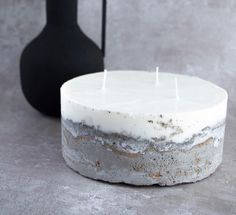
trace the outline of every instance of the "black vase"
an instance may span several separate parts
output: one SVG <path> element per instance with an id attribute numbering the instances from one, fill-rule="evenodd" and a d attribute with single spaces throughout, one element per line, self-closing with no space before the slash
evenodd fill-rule
<path id="1" fill-rule="evenodd" d="M 103 0 L 102 33 L 102 49 L 99 49 L 97 45 L 88 38 L 81 30 L 77 22 L 77 0 L 46 0 L 47 23 L 40 35 L 33 40 L 23 51 L 20 62 L 20 74 L 23 93 L 30 104 L 39 111 L 47 115 L 54 116 L 60 116 L 60 86 L 66 81 L 77 76 L 104 70 L 105 35 L 106 5 L 106 0 Z"/>

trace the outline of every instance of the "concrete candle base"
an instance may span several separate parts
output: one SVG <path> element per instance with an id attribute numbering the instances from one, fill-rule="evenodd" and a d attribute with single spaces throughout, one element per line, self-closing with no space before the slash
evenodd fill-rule
<path id="1" fill-rule="evenodd" d="M 135 185 L 150 185 L 157 184 L 163 186 L 168 186 L 183 183 L 195 182 L 205 178 L 212 174 L 220 164 L 222 160 L 223 142 L 225 126 L 224 122 L 219 123 L 213 127 L 207 127 L 202 130 L 181 144 L 172 142 L 165 142 L 165 138 L 149 141 L 141 139 L 136 139 L 123 135 L 111 133 L 104 133 L 92 127 L 79 123 L 73 123 L 71 120 L 62 120 L 62 148 L 63 156 L 68 166 L 80 174 L 90 178 L 101 180 L 113 183 L 125 183 Z"/>

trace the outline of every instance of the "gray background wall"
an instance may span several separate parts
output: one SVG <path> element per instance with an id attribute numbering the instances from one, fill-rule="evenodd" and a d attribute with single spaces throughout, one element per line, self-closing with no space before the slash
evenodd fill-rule
<path id="1" fill-rule="evenodd" d="M 108 0 L 108 14 L 107 47 L 106 67 L 109 69 L 143 69 L 154 70 L 157 64 L 160 66 L 161 71 L 196 75 L 214 82 L 227 89 L 230 95 L 230 107 L 231 113 L 236 112 L 236 89 L 235 85 L 236 77 L 236 0 L 199 0 L 201 1 L 190 0 Z M 18 69 L 19 57 L 24 45 L 39 33 L 45 23 L 45 0 L 0 0 L 0 78 L 7 81 L 3 83 L 10 83 L 18 89 L 18 80 L 19 74 Z M 79 10 L 78 19 L 84 32 L 93 39 L 96 43 L 100 44 L 100 33 L 101 1 L 97 0 L 79 0 Z"/>

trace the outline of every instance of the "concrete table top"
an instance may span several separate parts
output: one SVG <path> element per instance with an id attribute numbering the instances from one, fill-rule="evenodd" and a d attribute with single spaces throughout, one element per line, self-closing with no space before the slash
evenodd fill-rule
<path id="1" fill-rule="evenodd" d="M 236 214 L 236 146 L 235 142 L 236 134 L 236 118 L 230 115 L 228 116 L 223 163 L 213 176 L 194 184 L 188 184 L 171 187 L 161 187 L 157 186 L 145 187 L 134 187 L 120 184 L 114 185 L 92 180 L 81 176 L 74 172 L 66 166 L 61 154 L 60 125 L 60 120 L 47 117 L 42 115 L 31 108 L 24 99 L 18 85 L 12 91 L 9 87 L 5 88 L 6 85 L 2 84 L 2 90 L 0 121 L 0 214 L 22 214 L 26 215 L 39 214 L 144 214 L 180 214 L 187 215 L 192 214 L 211 215 Z"/>

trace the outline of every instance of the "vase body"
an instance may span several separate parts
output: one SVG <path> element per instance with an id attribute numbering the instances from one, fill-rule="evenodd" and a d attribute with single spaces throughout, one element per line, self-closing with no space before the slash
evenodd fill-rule
<path id="1" fill-rule="evenodd" d="M 23 93 L 30 104 L 39 111 L 50 116 L 60 116 L 60 86 L 66 81 L 77 76 L 96 72 L 104 70 L 104 58 L 103 53 L 94 42 L 91 41 L 81 30 L 77 23 L 77 0 L 46 0 L 47 4 L 47 23 L 40 35 L 27 45 L 22 54 L 20 62 L 20 74 Z"/>

